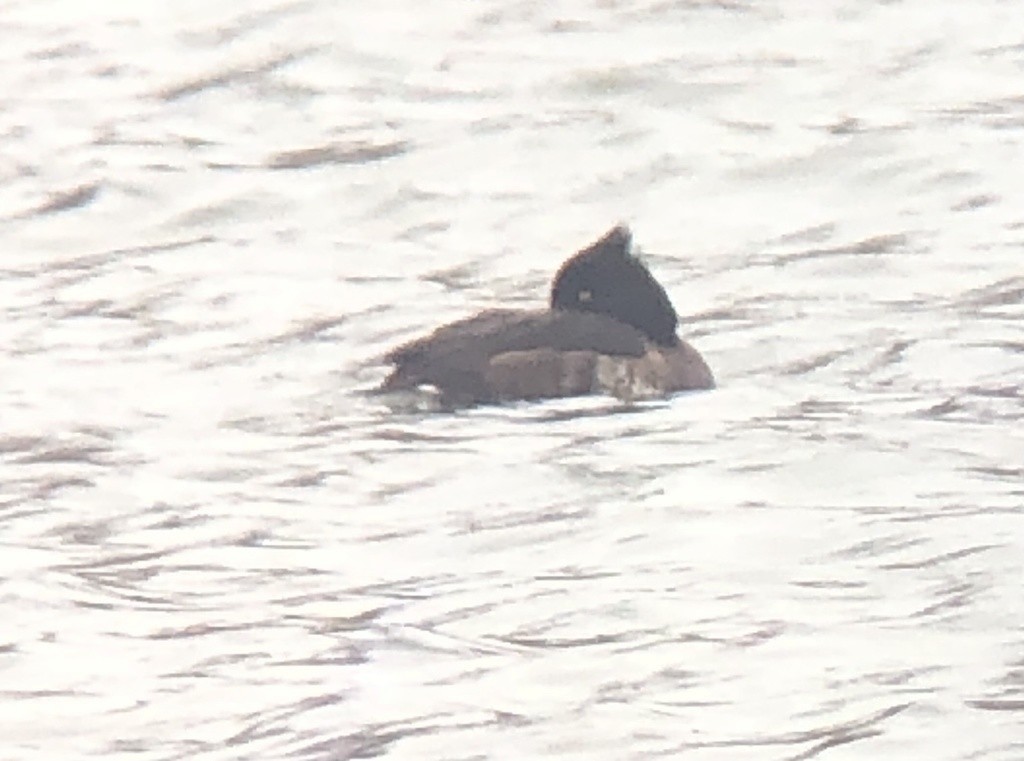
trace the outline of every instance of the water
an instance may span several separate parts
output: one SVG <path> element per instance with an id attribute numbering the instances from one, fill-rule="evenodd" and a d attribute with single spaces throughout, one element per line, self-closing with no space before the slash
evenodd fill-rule
<path id="1" fill-rule="evenodd" d="M 0 275 L 3 414 L 0 418 L 0 759 L 428 759 L 1018 759 L 1024 758 L 1024 385 L 1024 211 L 1024 34 L 1016 3 L 890 2 L 434 2 L 243 2 L 151 4 L 13 0 L 0 5 Z M 720 380 L 720 389 L 630 408 L 592 398 L 441 414 L 394 411 L 364 392 L 384 375 L 372 360 L 397 342 L 486 306 L 537 305 L 563 256 L 624 219 Z"/>

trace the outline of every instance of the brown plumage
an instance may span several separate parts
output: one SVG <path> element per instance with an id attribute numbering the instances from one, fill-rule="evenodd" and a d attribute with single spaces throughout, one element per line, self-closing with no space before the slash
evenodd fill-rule
<path id="1" fill-rule="evenodd" d="M 395 367 L 380 389 L 387 392 L 433 385 L 447 404 L 456 405 L 571 396 L 604 392 L 628 399 L 659 396 L 683 390 L 712 388 L 714 384 L 712 373 L 698 352 L 675 334 L 678 319 L 667 295 L 643 263 L 630 254 L 630 234 L 625 227 L 617 227 L 564 263 L 553 280 L 549 310 L 492 310 L 440 327 L 427 336 L 399 346 L 383 358 Z"/>

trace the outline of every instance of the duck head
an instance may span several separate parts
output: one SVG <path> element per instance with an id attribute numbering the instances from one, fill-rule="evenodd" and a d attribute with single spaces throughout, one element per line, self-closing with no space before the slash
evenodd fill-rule
<path id="1" fill-rule="evenodd" d="M 553 280 L 550 297 L 551 309 L 593 312 L 606 315 L 637 329 L 655 343 L 665 346 L 676 346 L 680 342 L 676 332 L 678 317 L 666 292 L 641 261 L 631 254 L 631 232 L 624 226 L 620 225 L 613 228 L 597 241 L 577 253 L 564 263 Z"/>

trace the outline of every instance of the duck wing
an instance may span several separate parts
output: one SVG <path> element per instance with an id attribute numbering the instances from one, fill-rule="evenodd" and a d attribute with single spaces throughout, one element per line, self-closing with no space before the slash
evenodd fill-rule
<path id="1" fill-rule="evenodd" d="M 413 388 L 423 384 L 434 385 L 445 395 L 462 400 L 479 401 L 493 399 L 496 395 L 489 380 L 488 368 L 495 357 L 511 353 L 542 351 L 548 355 L 575 352 L 634 357 L 642 357 L 647 347 L 643 334 L 631 326 L 597 313 L 554 310 L 492 310 L 442 326 L 429 335 L 400 346 L 385 355 L 385 360 L 396 367 L 382 387 L 388 390 Z"/>

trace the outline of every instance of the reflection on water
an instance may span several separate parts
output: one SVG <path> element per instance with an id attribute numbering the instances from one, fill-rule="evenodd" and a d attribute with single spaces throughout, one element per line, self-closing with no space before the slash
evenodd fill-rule
<path id="1" fill-rule="evenodd" d="M 1023 44 L 1015 9 L 1005 4 L 868 3 L 822 6 L 673 3 L 444 3 L 429 14 L 402 0 L 352 10 L 320 2 L 93 8 L 52 0 L 6 5 L 0 185 L 3 424 L 0 428 L 0 585 L 3 758 L 685 758 L 702 759 L 1021 758 L 1024 699 L 1022 348 L 1024 220 L 1019 209 Z M 385 373 L 375 362 L 394 343 L 481 308 L 542 304 L 550 275 L 568 252 L 620 219 L 631 223 L 721 388 L 631 407 L 599 397 L 441 413 L 367 394 Z"/>

